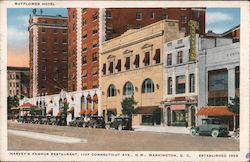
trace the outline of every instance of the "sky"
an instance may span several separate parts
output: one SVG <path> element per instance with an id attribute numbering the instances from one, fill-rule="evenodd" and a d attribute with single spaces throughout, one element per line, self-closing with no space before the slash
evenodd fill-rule
<path id="1" fill-rule="evenodd" d="M 8 66 L 16 66 L 29 67 L 29 52 L 28 25 L 29 15 L 32 14 L 32 8 L 24 9 L 26 8 L 9 8 L 7 11 L 7 45 L 8 43 L 7 52 L 8 52 L 7 56 L 7 60 Z M 240 24 L 240 8 L 207 8 L 206 13 L 206 31 L 211 30 L 216 33 L 222 33 Z M 67 16 L 67 8 L 52 8 L 50 9 L 43 9 L 43 15 L 57 15 L 59 14 L 63 16 Z M 37 13 L 40 14 L 40 9 L 37 9 Z"/>

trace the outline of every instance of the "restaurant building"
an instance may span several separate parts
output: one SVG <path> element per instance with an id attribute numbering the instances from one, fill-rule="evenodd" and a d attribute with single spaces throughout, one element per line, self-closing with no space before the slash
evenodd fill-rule
<path id="1" fill-rule="evenodd" d="M 121 103 L 124 98 L 133 96 L 137 103 L 136 107 L 137 113 L 133 117 L 133 125 L 144 124 L 162 124 L 162 110 L 160 107 L 160 103 L 163 99 L 163 91 L 164 87 L 163 80 L 163 49 L 164 43 L 184 36 L 184 33 L 179 33 L 178 21 L 174 20 L 163 20 L 139 29 L 135 29 L 129 30 L 120 36 L 102 43 L 102 50 L 100 55 L 101 75 L 100 81 L 102 98 L 102 110 L 105 117 L 106 121 L 110 121 L 113 117 L 122 115 Z"/>

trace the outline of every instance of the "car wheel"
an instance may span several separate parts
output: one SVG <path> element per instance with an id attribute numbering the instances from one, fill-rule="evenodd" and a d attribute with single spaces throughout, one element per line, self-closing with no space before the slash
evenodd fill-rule
<path id="1" fill-rule="evenodd" d="M 219 136 L 219 131 L 215 129 L 214 130 L 213 129 L 211 133 L 212 137 L 216 137 L 215 138 Z"/>
<path id="2" fill-rule="evenodd" d="M 110 125 L 106 125 L 105 127 L 107 130 L 110 129 Z"/>
<path id="3" fill-rule="evenodd" d="M 122 125 L 119 125 L 118 128 L 119 131 L 123 130 L 122 129 Z"/>
<path id="4" fill-rule="evenodd" d="M 95 124 L 94 123 L 93 128 L 96 128 L 98 126 Z"/>
<path id="5" fill-rule="evenodd" d="M 193 136 L 195 136 L 197 132 L 196 131 L 194 128 L 192 130 L 191 128 L 190 134 Z"/>
<path id="6" fill-rule="evenodd" d="M 84 129 L 86 126 L 86 124 L 84 122 L 82 126 Z"/>

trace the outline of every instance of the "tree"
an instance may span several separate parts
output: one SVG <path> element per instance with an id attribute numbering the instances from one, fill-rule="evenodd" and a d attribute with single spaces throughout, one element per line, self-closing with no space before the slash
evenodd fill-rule
<path id="1" fill-rule="evenodd" d="M 236 114 L 240 114 L 239 113 L 240 106 L 239 97 L 235 97 L 235 98 L 230 97 L 230 101 L 232 101 L 228 103 L 228 110 Z"/>
<path id="2" fill-rule="evenodd" d="M 19 100 L 17 96 L 12 96 L 14 97 L 8 96 L 7 101 L 7 107 L 8 117 L 11 113 L 11 109 L 12 107 L 16 107 L 19 106 Z"/>
<path id="3" fill-rule="evenodd" d="M 137 103 L 134 99 L 133 95 L 132 97 L 128 97 L 124 98 L 122 102 L 121 103 L 122 109 L 122 113 L 123 115 L 127 115 L 128 117 L 132 117 L 132 114 L 136 113 L 135 112 L 135 106 Z"/>
<path id="4" fill-rule="evenodd" d="M 239 119 L 239 112 L 240 106 L 239 97 L 236 96 L 235 98 L 230 97 L 230 102 L 228 104 L 228 110 L 236 114 Z M 240 125 L 238 124 L 236 124 L 236 116 L 234 116 L 234 129 Z"/>

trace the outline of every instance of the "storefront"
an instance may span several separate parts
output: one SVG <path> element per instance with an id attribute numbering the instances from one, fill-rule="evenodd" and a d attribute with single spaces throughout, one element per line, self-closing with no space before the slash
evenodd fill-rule
<path id="1" fill-rule="evenodd" d="M 136 112 L 134 116 L 133 115 L 134 124 L 147 125 L 159 125 L 161 124 L 162 114 L 162 109 L 160 107 L 156 106 L 140 106 L 142 107 L 137 107 L 135 110 Z M 137 121 L 137 123 L 134 122 Z"/>

